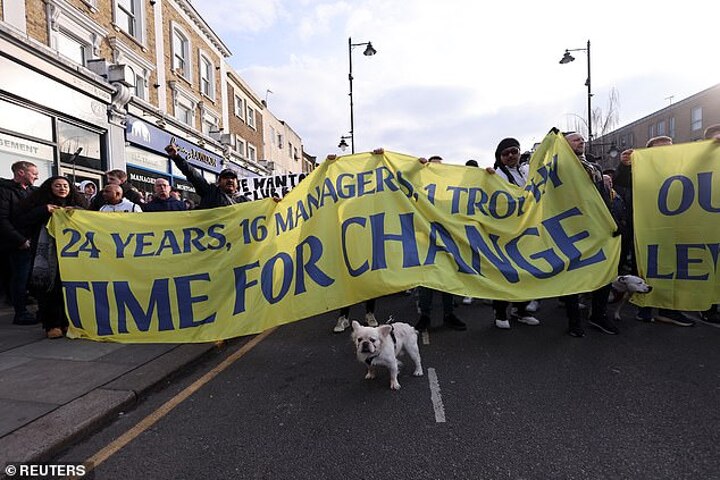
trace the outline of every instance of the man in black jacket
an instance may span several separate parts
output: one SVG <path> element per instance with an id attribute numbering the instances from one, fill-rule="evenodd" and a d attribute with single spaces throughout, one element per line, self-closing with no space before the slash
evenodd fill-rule
<path id="1" fill-rule="evenodd" d="M 2 273 L 9 271 L 9 276 L 3 276 L 3 283 L 7 281 L 10 287 L 9 291 L 15 313 L 13 323 L 20 325 L 30 325 L 38 323 L 36 317 L 28 311 L 26 306 L 27 294 L 27 284 L 31 267 L 31 259 L 30 240 L 17 229 L 10 220 L 21 200 L 25 199 L 35 188 L 32 184 L 38 179 L 38 170 L 35 164 L 25 161 L 19 161 L 12 164 L 13 180 L 0 179 L 0 255 L 9 260 L 10 269 L 4 268 Z"/>
<path id="2" fill-rule="evenodd" d="M 201 173 L 180 156 L 176 145 L 170 144 L 165 149 L 169 157 L 181 171 L 187 179 L 194 187 L 201 200 L 198 209 L 206 209 L 230 205 L 250 201 L 243 195 L 238 193 L 239 186 L 236 172 L 230 169 L 225 169 L 220 172 L 216 184 L 211 184 L 203 177 Z"/>
<path id="3" fill-rule="evenodd" d="M 575 132 L 566 132 L 565 138 L 603 199 L 606 205 L 610 210 L 610 195 L 603 180 L 602 171 L 596 163 L 587 160 L 585 153 L 585 139 L 582 134 Z M 616 336 L 619 332 L 617 327 L 607 314 L 607 304 L 611 288 L 609 284 L 591 292 L 592 312 L 588 323 L 604 333 Z M 574 337 L 584 337 L 584 331 L 581 324 L 579 294 L 573 294 L 562 297 L 566 307 L 569 327 L 568 334 Z"/>

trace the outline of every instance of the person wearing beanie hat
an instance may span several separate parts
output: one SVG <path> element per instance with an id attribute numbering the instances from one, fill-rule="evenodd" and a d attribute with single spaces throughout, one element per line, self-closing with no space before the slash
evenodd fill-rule
<path id="1" fill-rule="evenodd" d="M 495 151 L 495 162 L 494 166 L 495 172 L 508 182 L 521 187 L 525 185 L 528 177 L 529 167 L 527 163 L 521 165 L 519 162 L 521 153 L 519 142 L 513 138 L 504 138 L 498 145 Z"/>
<path id="2" fill-rule="evenodd" d="M 514 138 L 504 138 L 498 145 L 495 151 L 495 160 L 494 169 L 486 169 L 490 173 L 495 173 L 506 181 L 519 187 L 524 187 L 528 179 L 529 167 L 527 163 L 519 164 L 521 154 L 519 141 Z M 536 326 L 541 323 L 529 311 L 536 311 L 538 302 L 534 300 L 530 302 L 520 302 L 514 303 L 511 312 L 512 317 L 527 325 Z M 509 301 L 493 300 L 493 306 L 495 313 L 495 327 L 503 329 L 510 329 L 510 324 L 508 318 Z M 533 309 L 528 308 L 530 303 L 534 304 Z"/>

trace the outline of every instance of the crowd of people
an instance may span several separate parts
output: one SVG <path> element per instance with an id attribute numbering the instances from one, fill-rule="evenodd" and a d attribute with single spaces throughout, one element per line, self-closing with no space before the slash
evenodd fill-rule
<path id="1" fill-rule="evenodd" d="M 100 192 L 92 181 L 84 181 L 77 185 L 66 176 L 54 176 L 47 179 L 39 187 L 33 186 L 39 176 L 37 165 L 27 161 L 19 161 L 12 164 L 13 179 L 0 179 L 0 248 L 2 252 L 0 270 L 0 292 L 14 308 L 13 324 L 28 325 L 42 324 L 48 338 L 61 338 L 66 334 L 69 324 L 65 311 L 54 240 L 48 234 L 46 225 L 53 211 L 60 209 L 87 209 L 102 212 L 124 212 L 128 213 L 182 211 L 197 208 L 191 201 L 181 200 L 165 178 L 157 178 L 154 183 L 152 198 L 145 196 L 129 182 L 126 172 L 117 169 L 106 172 L 106 184 Z M 183 173 L 202 198 L 198 209 L 219 207 L 248 201 L 239 191 L 237 173 L 230 169 L 221 170 L 216 184 L 211 184 L 170 145 L 167 149 L 169 157 Z M 28 306 L 35 298 L 38 305 L 37 314 L 30 313 Z"/>
<path id="2" fill-rule="evenodd" d="M 42 324 L 48 338 L 62 338 L 70 326 L 65 311 L 56 253 L 53 241 L 46 231 L 46 223 L 56 209 L 86 209 L 104 212 L 141 213 L 215 208 L 250 201 L 239 190 L 237 173 L 230 169 L 221 170 L 215 183 L 211 183 L 179 154 L 177 148 L 171 144 L 166 149 L 168 156 L 193 186 L 200 197 L 197 207 L 187 200 L 183 201 L 165 178 L 155 179 L 152 196 L 145 196 L 129 183 L 126 172 L 119 170 L 106 171 L 106 184 L 101 191 L 92 181 L 84 181 L 77 185 L 65 176 L 51 176 L 38 187 L 33 186 L 39 177 L 37 166 L 27 161 L 18 161 L 12 165 L 13 179 L 0 179 L 0 260 L 0 292 L 14 308 L 13 324 L 22 325 Z M 633 247 L 632 196 L 632 150 L 623 151 L 618 169 L 604 172 L 585 156 L 585 140 L 581 134 L 569 131 L 565 137 L 615 219 L 623 239 L 622 260 L 618 270 L 637 273 Z M 528 165 L 523 161 L 519 142 L 513 138 L 504 138 L 495 149 L 495 164 L 486 170 L 513 185 L 524 186 L 529 176 Z M 511 320 L 534 326 L 542 323 L 534 316 L 539 304 L 536 300 L 512 303 L 492 299 L 495 327 L 502 329 L 511 329 Z M 618 334 L 618 329 L 606 313 L 611 287 L 607 284 L 590 294 L 592 305 L 589 324 L 608 334 Z M 574 337 L 584 337 L 580 311 L 584 307 L 578 294 L 560 297 L 566 308 L 568 321 L 568 334 Z M 682 312 L 660 309 L 654 317 L 650 308 L 639 308 L 636 319 L 648 322 L 656 320 L 683 326 L 692 326 L 695 322 Z M 415 327 L 420 331 L 430 328 L 434 290 L 420 286 L 416 291 L 419 317 Z M 451 293 L 437 292 L 442 298 L 444 326 L 456 330 L 466 330 L 467 326 L 454 312 L 455 301 Z M 344 307 L 332 331 L 339 333 L 348 328 L 350 307 Z M 375 299 L 365 303 L 365 321 L 370 327 L 378 324 L 374 315 Z M 716 305 L 700 315 L 707 322 L 720 323 Z M 654 147 L 673 143 L 670 137 L 655 137 L 647 143 L 646 147 Z M 720 124 L 707 129 L 705 137 L 720 140 Z M 38 306 L 37 314 L 30 313 L 27 306 L 32 300 L 28 292 L 36 299 Z M 442 163 L 441 156 L 433 156 L 423 162 Z M 477 161 L 469 160 L 468 168 L 478 167 Z M 473 299 L 465 298 L 462 303 L 470 303 Z"/>
<path id="3" fill-rule="evenodd" d="M 621 236 L 621 259 L 618 266 L 618 274 L 638 274 L 634 248 L 631 171 L 633 148 L 623 151 L 617 168 L 603 171 L 598 163 L 591 160 L 585 151 L 585 139 L 581 133 L 567 131 L 564 136 L 608 208 L 618 227 L 616 234 Z M 507 182 L 520 187 L 525 186 L 529 175 L 528 155 L 521 154 L 520 142 L 513 138 L 504 138 L 496 146 L 494 166 L 486 169 L 489 173 L 497 175 Z M 492 303 L 494 314 L 494 326 L 500 329 L 511 329 L 510 320 L 537 327 L 541 322 L 535 315 L 541 302 L 535 300 L 514 303 L 498 300 L 484 300 Z M 591 303 L 588 323 L 603 333 L 614 335 L 620 333 L 617 326 L 607 313 L 608 303 L 619 299 L 611 298 L 612 288 L 609 284 L 583 296 Z M 695 323 L 685 312 L 660 308 L 654 316 L 650 307 L 642 307 L 637 310 L 635 319 L 645 322 L 662 322 L 682 327 L 693 327 Z M 585 335 L 581 311 L 587 307 L 578 294 L 570 294 L 557 299 L 565 306 L 568 323 L 567 332 L 570 336 L 580 338 Z M 431 327 L 431 316 L 433 289 L 419 287 L 413 291 L 406 292 L 416 294 L 419 318 L 415 325 L 416 330 L 423 331 Z M 437 292 L 442 295 L 443 325 L 454 330 L 466 330 L 466 324 L 454 314 L 455 302 L 453 296 L 445 292 Z M 701 320 L 720 325 L 720 317 L 717 303 L 709 309 L 700 313 Z M 344 309 L 332 331 L 342 333 L 349 324 L 348 310 Z M 671 137 L 659 136 L 650 139 L 645 146 L 649 148 L 672 144 Z M 720 124 L 706 128 L 704 137 L 720 142 Z M 442 163 L 442 157 L 434 156 L 420 162 Z M 477 160 L 468 160 L 465 165 L 472 168 L 478 167 Z M 465 296 L 461 303 L 470 305 L 474 299 Z"/>

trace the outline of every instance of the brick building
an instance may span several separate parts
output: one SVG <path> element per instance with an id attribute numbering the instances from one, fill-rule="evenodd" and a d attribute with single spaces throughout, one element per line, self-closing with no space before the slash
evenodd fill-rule
<path id="1" fill-rule="evenodd" d="M 720 83 L 650 114 L 593 140 L 591 153 L 600 161 L 604 168 L 612 168 L 616 166 L 619 160 L 619 152 L 628 148 L 643 148 L 649 139 L 656 136 L 665 135 L 673 138 L 674 143 L 682 143 L 696 141 L 702 139 L 704 130 L 709 126 L 720 122 Z"/>
<path id="2" fill-rule="evenodd" d="M 154 179 L 162 176 L 192 196 L 192 187 L 165 156 L 164 147 L 173 140 L 210 182 L 222 168 L 232 168 L 245 176 L 271 174 L 258 160 L 264 159 L 263 124 L 264 105 L 241 78 L 227 65 L 232 53 L 187 0 L 1 0 L 0 5 L 0 145 L 0 177 L 11 177 L 10 166 L 16 160 L 29 160 L 40 166 L 41 180 L 55 173 L 70 175 L 77 182 L 88 179 L 102 186 L 104 171 L 115 168 L 127 170 L 134 185 L 148 192 Z"/>

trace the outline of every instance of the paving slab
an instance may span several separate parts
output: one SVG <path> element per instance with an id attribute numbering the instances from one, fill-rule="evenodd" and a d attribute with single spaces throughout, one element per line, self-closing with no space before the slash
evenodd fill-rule
<path id="1" fill-rule="evenodd" d="M 31 361 L 33 359 L 26 357 L 2 356 L 0 358 L 0 373 L 4 370 L 10 369 L 27 362 Z"/>
<path id="2" fill-rule="evenodd" d="M 23 463 L 48 461 L 61 450 L 88 432 L 96 429 L 135 402 L 136 398 L 132 392 L 97 389 L 52 412 L 0 439 L 0 465 L 11 463 Z"/>
<path id="3" fill-rule="evenodd" d="M 178 346 L 174 344 L 123 344 L 123 348 L 116 350 L 98 358 L 98 361 L 105 363 L 139 365 L 146 363 L 172 350 Z"/>
<path id="4" fill-rule="evenodd" d="M 34 401 L 44 403 L 65 404 L 82 395 L 111 381 L 129 370 L 128 365 L 117 365 L 94 362 L 83 362 L 60 360 L 34 359 L 30 361 L 4 371 L 0 378 L 0 398 L 21 401 L 30 399 Z"/>
<path id="5" fill-rule="evenodd" d="M 58 339 L 45 339 L 16 348 L 8 352 L 0 353 L 0 363 L 4 355 L 21 356 L 42 359 L 52 359 L 78 361 L 83 361 L 87 362 L 96 360 L 112 352 L 124 348 L 123 344 L 94 342 L 86 340 L 73 340 L 65 338 Z"/>
<path id="6" fill-rule="evenodd" d="M 44 332 L 36 326 L 24 326 L 4 325 L 0 337 L 0 352 L 8 351 L 40 340 L 44 338 Z M 6 321 L 12 322 L 12 317 L 8 318 L 6 316 Z"/>
<path id="7" fill-rule="evenodd" d="M 0 415 L 0 437 L 4 436 L 42 416 L 58 408 L 58 404 L 52 404 L 28 401 L 21 401 L 5 399 L 0 399 L 0 411 L 2 411 L 2 415 Z"/>
<path id="8" fill-rule="evenodd" d="M 107 389 L 130 390 L 139 394 L 157 384 L 177 372 L 181 372 L 186 366 L 216 348 L 213 344 L 186 344 L 177 346 L 173 350 L 129 372 L 102 387 Z"/>

